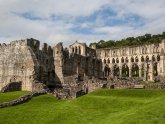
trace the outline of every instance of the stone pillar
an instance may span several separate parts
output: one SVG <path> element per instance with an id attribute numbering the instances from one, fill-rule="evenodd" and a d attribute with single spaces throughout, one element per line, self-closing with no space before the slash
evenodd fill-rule
<path id="1" fill-rule="evenodd" d="M 139 67 L 139 77 L 142 77 L 142 68 L 140 64 Z"/>
<path id="2" fill-rule="evenodd" d="M 149 70 L 150 80 L 153 81 L 154 79 L 154 74 L 153 70 L 154 72 L 153 68 L 153 64 L 150 64 L 150 70 L 149 68 L 150 72 Z"/>
<path id="3" fill-rule="evenodd" d="M 122 67 L 119 67 L 119 77 L 122 77 Z"/>
<path id="4" fill-rule="evenodd" d="M 144 80 L 147 81 L 148 79 L 148 68 L 147 70 L 148 66 L 147 68 L 148 64 L 149 63 L 146 63 L 144 69 Z"/>
<path id="5" fill-rule="evenodd" d="M 113 78 L 114 76 L 114 68 L 112 66 L 112 71 L 111 74 Z"/>
<path id="6" fill-rule="evenodd" d="M 129 77 L 132 77 L 132 69 L 129 69 Z"/>

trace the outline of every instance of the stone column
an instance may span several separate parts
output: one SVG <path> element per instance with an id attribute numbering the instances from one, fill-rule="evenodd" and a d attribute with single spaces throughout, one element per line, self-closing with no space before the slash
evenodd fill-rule
<path id="1" fill-rule="evenodd" d="M 142 77 L 142 68 L 140 64 L 139 67 L 139 77 Z"/>
<path id="2" fill-rule="evenodd" d="M 122 67 L 120 65 L 119 70 L 119 77 L 122 77 Z"/>
<path id="3" fill-rule="evenodd" d="M 154 72 L 153 68 L 153 64 L 150 64 L 150 73 L 149 71 L 150 75 L 149 73 L 150 77 L 150 80 L 153 81 L 154 79 L 154 75 L 153 70 Z"/>
<path id="4" fill-rule="evenodd" d="M 113 78 L 114 76 L 114 68 L 112 66 L 112 71 L 111 74 Z"/>
<path id="5" fill-rule="evenodd" d="M 129 68 L 129 77 L 132 77 L 132 69 Z"/>
<path id="6" fill-rule="evenodd" d="M 147 68 L 148 64 L 146 62 L 144 69 L 144 80 L 147 81 L 148 79 L 148 71 L 147 73 L 148 69 Z"/>

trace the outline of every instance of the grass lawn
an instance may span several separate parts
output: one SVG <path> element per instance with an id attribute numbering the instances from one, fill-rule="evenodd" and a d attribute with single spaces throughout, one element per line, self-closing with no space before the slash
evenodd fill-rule
<path id="1" fill-rule="evenodd" d="M 54 97 L 50 95 L 43 95 L 36 97 L 32 98 L 32 100 L 26 103 L 17 106 L 6 108 L 0 109 L 0 124 L 165 124 L 165 90 L 125 90 L 127 89 L 121 90 L 115 90 L 101 89 L 82 97 L 72 100 L 58 100 Z"/>
<path id="2" fill-rule="evenodd" d="M 0 93 L 0 103 L 5 102 L 7 102 L 15 99 L 18 98 L 23 95 L 30 93 L 31 92 L 25 91 L 18 91 L 14 92 L 2 93 Z"/>

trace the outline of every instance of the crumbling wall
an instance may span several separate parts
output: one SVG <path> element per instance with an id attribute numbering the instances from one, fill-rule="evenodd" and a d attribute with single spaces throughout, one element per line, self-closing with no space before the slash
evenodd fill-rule
<path id="1" fill-rule="evenodd" d="M 33 89 L 33 84 L 37 82 L 40 82 L 45 83 L 51 80 L 53 81 L 54 79 L 54 73 L 53 56 L 53 52 L 51 48 L 46 46 L 44 50 L 39 50 L 40 44 L 41 43 L 37 40 L 33 39 L 27 39 L 25 40 L 14 41 L 7 45 L 5 44 L 1 44 L 0 47 L 0 89 L 5 86 L 9 83 L 14 82 L 22 82 L 22 85 L 21 90 L 25 90 L 32 91 Z"/>
<path id="2" fill-rule="evenodd" d="M 31 50 L 30 43 L 29 44 L 28 40 L 22 40 L 20 41 L 14 41 L 7 45 L 5 44 L 0 45 L 0 88 L 11 82 L 22 82 L 22 90 L 32 90 L 32 82 L 34 79 L 34 70 L 35 62 L 32 49 Z"/>

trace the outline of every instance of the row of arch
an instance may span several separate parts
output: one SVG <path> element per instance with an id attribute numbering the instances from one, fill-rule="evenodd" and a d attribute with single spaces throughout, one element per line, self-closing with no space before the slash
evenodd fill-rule
<path id="1" fill-rule="evenodd" d="M 123 56 L 120 61 L 119 58 L 114 59 L 116 58 L 112 58 L 111 62 L 109 58 L 106 60 L 105 58 L 103 61 L 104 64 L 117 63 L 128 63 L 129 61 L 128 57 L 126 57 L 125 60 Z M 143 55 L 140 60 L 139 60 L 138 56 L 134 57 L 131 57 L 130 62 L 140 62 L 138 61 L 145 62 L 146 61 L 147 63 L 150 59 L 149 56 L 144 57 Z M 160 61 L 160 55 L 155 56 L 154 54 L 151 59 L 151 61 L 155 62 L 156 61 Z"/>
<path id="2" fill-rule="evenodd" d="M 118 65 L 114 65 L 111 69 L 107 64 L 104 68 L 104 76 L 107 77 L 111 75 L 115 76 L 130 77 L 130 76 L 133 77 L 141 77 L 139 76 L 144 77 L 145 75 L 145 74 L 151 67 L 148 66 L 148 64 L 146 68 L 144 64 L 140 65 L 142 66 L 140 67 L 135 63 L 129 68 L 130 67 L 126 64 L 123 64 L 123 65 L 120 69 Z M 153 65 L 151 65 L 153 69 L 153 75 L 156 76 L 158 75 L 157 65 L 156 61 Z M 129 74 L 130 73 L 132 74 Z"/>
<path id="3" fill-rule="evenodd" d="M 75 46 L 77 47 L 72 47 L 72 53 L 81 54 L 81 47 L 79 46 Z"/>

